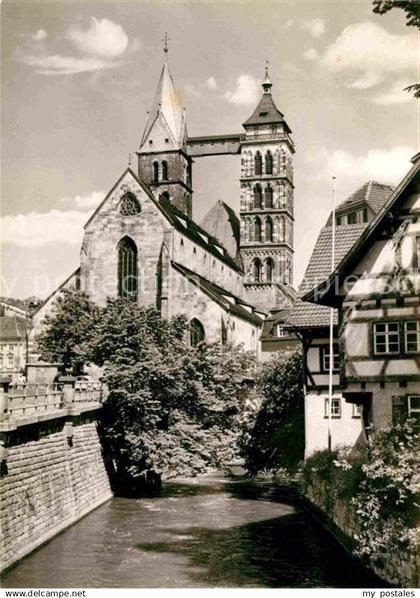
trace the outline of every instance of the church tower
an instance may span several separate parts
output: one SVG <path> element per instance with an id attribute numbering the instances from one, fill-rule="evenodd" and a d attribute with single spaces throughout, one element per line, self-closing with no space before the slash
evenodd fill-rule
<path id="1" fill-rule="evenodd" d="M 295 150 L 293 142 L 290 136 L 291 132 L 281 112 L 277 109 L 271 94 L 272 84 L 266 67 L 265 79 L 262 84 L 263 94 L 252 116 L 243 124 L 246 133 L 241 144 L 240 251 L 245 273 L 246 299 L 255 306 L 266 311 L 275 310 L 290 305 L 294 294 L 293 287 L 293 172 L 292 157 Z"/>
<path id="2" fill-rule="evenodd" d="M 149 185 L 156 196 L 160 201 L 169 201 L 177 208 L 191 217 L 192 211 L 192 194 L 191 169 L 192 159 L 186 154 L 187 133 L 185 115 L 185 111 L 181 108 L 169 69 L 167 57 L 168 48 L 165 42 L 165 54 L 164 63 L 152 105 L 141 140 L 138 152 L 138 172 L 139 178 Z"/>

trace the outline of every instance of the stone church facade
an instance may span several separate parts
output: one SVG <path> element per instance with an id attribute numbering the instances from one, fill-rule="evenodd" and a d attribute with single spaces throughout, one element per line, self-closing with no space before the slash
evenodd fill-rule
<path id="1" fill-rule="evenodd" d="M 165 61 L 137 154 L 138 166 L 137 172 L 129 168 L 123 173 L 85 225 L 80 257 L 80 268 L 48 298 L 35 314 L 32 338 L 36 338 L 46 314 L 50 313 L 56 296 L 63 288 L 74 287 L 86 292 L 97 304 L 104 305 L 108 297 L 129 297 L 140 305 L 156 305 L 163 317 L 184 313 L 189 323 L 189 337 L 192 344 L 202 341 L 243 344 L 244 348 L 259 355 L 261 351 L 261 335 L 266 317 L 291 307 L 295 296 L 292 285 L 293 267 L 293 174 L 292 159 L 294 148 L 288 125 L 274 103 L 271 93 L 272 85 L 267 72 L 262 87 L 262 96 L 253 114 L 244 124 L 245 134 L 188 137 L 185 113 L 178 101 L 165 50 Z M 199 225 L 192 218 L 193 197 L 192 180 L 193 159 L 224 154 L 241 155 L 240 210 L 239 218 L 232 209 L 220 201 L 213 206 Z"/>

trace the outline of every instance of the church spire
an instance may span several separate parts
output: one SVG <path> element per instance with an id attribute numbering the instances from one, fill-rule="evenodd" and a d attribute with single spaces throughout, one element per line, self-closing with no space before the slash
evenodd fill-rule
<path id="1" fill-rule="evenodd" d="M 265 72 L 265 77 L 262 83 L 262 87 L 264 91 L 264 94 L 271 94 L 271 91 L 272 83 L 269 76 L 268 69 L 268 61 L 266 61 Z"/>
<path id="2" fill-rule="evenodd" d="M 158 84 L 140 144 L 140 152 L 147 142 L 147 150 L 158 151 L 166 149 L 180 149 L 185 145 L 186 135 L 186 129 L 185 116 L 180 104 L 169 68 L 168 61 L 168 47 L 167 43 L 169 39 L 165 33 L 164 44 L 164 62 Z"/>

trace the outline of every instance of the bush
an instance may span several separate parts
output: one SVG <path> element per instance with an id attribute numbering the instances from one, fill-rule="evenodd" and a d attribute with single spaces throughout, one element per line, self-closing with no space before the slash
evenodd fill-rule
<path id="1" fill-rule="evenodd" d="M 302 468 L 303 489 L 305 493 L 317 497 L 324 502 L 322 507 L 329 511 L 338 500 L 345 503 L 353 516 L 358 532 L 354 538 L 356 553 L 373 561 L 380 561 L 384 553 L 404 549 L 412 554 L 416 553 L 419 543 L 419 530 L 416 526 L 420 486 L 419 463 L 419 442 L 412 421 L 404 424 L 379 430 L 370 437 L 366 447 L 357 449 L 343 447 L 334 452 L 322 451 L 316 453 L 306 460 Z"/>
<path id="2" fill-rule="evenodd" d="M 257 377 L 256 394 L 259 398 L 259 408 L 244 416 L 240 444 L 241 454 L 245 461 L 245 467 L 250 474 L 273 473 L 286 471 L 293 472 L 303 457 L 304 451 L 304 408 L 302 356 L 299 352 L 284 354 L 276 353 L 270 361 L 263 365 Z"/>

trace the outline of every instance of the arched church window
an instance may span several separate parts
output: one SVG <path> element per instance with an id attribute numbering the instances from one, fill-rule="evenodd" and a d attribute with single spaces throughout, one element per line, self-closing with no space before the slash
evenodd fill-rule
<path id="1" fill-rule="evenodd" d="M 280 173 L 283 177 L 284 176 L 286 175 L 286 171 L 287 159 L 286 154 L 284 150 L 281 150 L 280 155 Z"/>
<path id="2" fill-rule="evenodd" d="M 265 224 L 265 241 L 268 242 L 273 242 L 273 225 L 271 217 L 267 217 Z"/>
<path id="3" fill-rule="evenodd" d="M 280 209 L 284 209 L 286 206 L 286 195 L 285 184 L 282 180 L 280 183 L 279 192 L 279 205 Z"/>
<path id="4" fill-rule="evenodd" d="M 264 200 L 265 208 L 270 209 L 274 208 L 273 207 L 273 191 L 272 187 L 269 185 L 265 188 L 264 195 Z"/>
<path id="5" fill-rule="evenodd" d="M 256 176 L 262 175 L 262 157 L 260 152 L 258 151 L 257 151 L 254 158 L 254 171 Z"/>
<path id="6" fill-rule="evenodd" d="M 138 287 L 138 254 L 136 245 L 132 239 L 128 237 L 124 237 L 118 244 L 118 293 L 120 297 L 132 299 L 133 301 L 137 301 Z"/>
<path id="7" fill-rule="evenodd" d="M 261 234 L 262 232 L 261 221 L 259 217 L 256 217 L 254 221 L 254 241 L 259 242 L 261 242 Z"/>
<path id="8" fill-rule="evenodd" d="M 190 346 L 194 347 L 205 340 L 205 331 L 203 325 L 198 319 L 194 318 L 189 322 L 189 342 Z"/>
<path id="9" fill-rule="evenodd" d="M 252 264 L 252 278 L 254 282 L 260 282 L 261 280 L 261 262 L 259 258 L 255 258 Z"/>
<path id="10" fill-rule="evenodd" d="M 282 216 L 281 215 L 279 222 L 279 240 L 280 242 L 284 242 L 285 240 L 285 218 Z"/>
<path id="11" fill-rule="evenodd" d="M 153 162 L 153 181 L 154 183 L 158 183 L 159 181 L 159 166 L 158 162 Z"/>
<path id="12" fill-rule="evenodd" d="M 269 175 L 273 174 L 273 157 L 270 151 L 268 150 L 265 156 L 265 172 L 268 176 Z"/>
<path id="13" fill-rule="evenodd" d="M 162 179 L 163 181 L 167 181 L 169 177 L 168 176 L 168 165 L 167 161 L 163 161 L 162 164 Z"/>
<path id="14" fill-rule="evenodd" d="M 272 258 L 268 258 L 265 263 L 265 280 L 268 282 L 272 282 L 273 278 L 274 264 Z"/>
<path id="15" fill-rule="evenodd" d="M 119 205 L 119 213 L 122 215 L 134 215 L 140 213 L 141 209 L 138 201 L 134 194 L 127 192 L 121 199 Z"/>
<path id="16" fill-rule="evenodd" d="M 254 188 L 254 209 L 261 209 L 262 205 L 262 191 L 261 187 L 258 183 Z"/>

